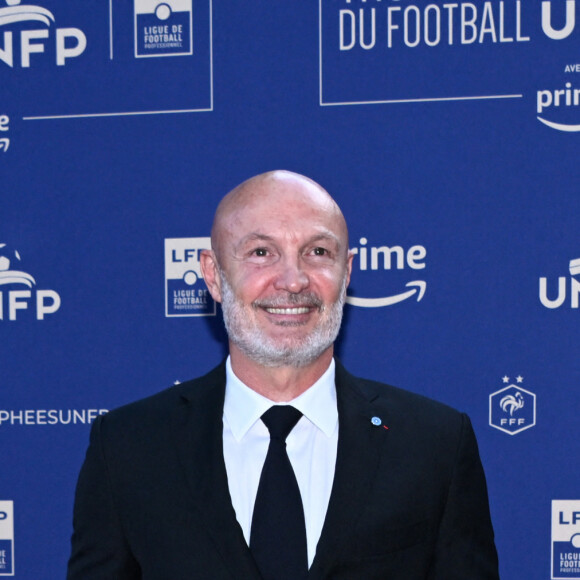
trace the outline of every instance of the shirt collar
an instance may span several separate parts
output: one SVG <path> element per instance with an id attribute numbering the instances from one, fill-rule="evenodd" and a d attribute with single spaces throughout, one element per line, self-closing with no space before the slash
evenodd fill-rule
<path id="1" fill-rule="evenodd" d="M 224 404 L 224 415 L 235 439 L 239 442 L 262 415 L 266 411 L 276 403 L 256 392 L 242 382 L 235 374 L 231 366 L 230 356 L 226 362 L 226 388 Z M 332 435 L 338 423 L 338 417 L 335 381 L 335 363 L 333 358 L 328 368 L 325 372 L 314 384 L 298 397 L 286 404 L 290 404 L 299 410 L 310 421 L 328 437 Z"/>

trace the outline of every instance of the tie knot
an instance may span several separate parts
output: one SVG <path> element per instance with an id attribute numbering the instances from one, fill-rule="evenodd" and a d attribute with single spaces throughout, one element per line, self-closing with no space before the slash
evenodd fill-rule
<path id="1" fill-rule="evenodd" d="M 284 441 L 302 416 L 301 412 L 295 408 L 289 405 L 275 405 L 263 414 L 261 418 L 263 422 L 269 430 L 271 439 L 280 439 Z"/>

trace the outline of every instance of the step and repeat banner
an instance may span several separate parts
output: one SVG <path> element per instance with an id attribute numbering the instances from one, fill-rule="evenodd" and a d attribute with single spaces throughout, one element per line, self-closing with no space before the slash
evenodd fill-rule
<path id="1" fill-rule="evenodd" d="M 227 345 L 219 308 L 206 291 L 199 268 L 199 251 L 208 247 L 213 210 L 225 192 L 254 174 L 280 167 L 308 175 L 326 187 L 340 204 L 349 224 L 354 267 L 338 354 L 353 373 L 387 382 L 432 397 L 465 411 L 473 420 L 487 477 L 503 580 L 580 579 L 580 179 L 580 3 L 575 0 L 353 0 L 218 2 L 207 0 L 0 0 L 0 575 L 28 580 L 63 578 L 68 557 L 74 490 L 94 419 L 109 410 L 206 372 L 224 357 Z"/>

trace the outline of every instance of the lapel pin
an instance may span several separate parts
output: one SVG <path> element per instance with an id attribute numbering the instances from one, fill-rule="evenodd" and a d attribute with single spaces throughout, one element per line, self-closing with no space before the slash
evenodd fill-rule
<path id="1" fill-rule="evenodd" d="M 377 427 L 382 425 L 384 429 L 388 430 L 389 428 L 388 426 L 384 425 L 383 426 L 382 419 L 376 416 L 371 417 L 371 421 L 372 425 Z"/>

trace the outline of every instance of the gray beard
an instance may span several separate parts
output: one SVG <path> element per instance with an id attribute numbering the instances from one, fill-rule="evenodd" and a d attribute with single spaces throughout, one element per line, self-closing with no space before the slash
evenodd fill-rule
<path id="1" fill-rule="evenodd" d="M 270 306 L 316 304 L 325 317 L 308 336 L 299 339 L 275 340 L 265 334 L 244 312 L 245 307 L 236 298 L 232 288 L 220 269 L 221 291 L 223 317 L 229 340 L 239 348 L 249 359 L 262 366 L 269 367 L 288 367 L 300 368 L 308 365 L 320 357 L 336 340 L 341 324 L 346 291 L 346 275 L 344 276 L 337 301 L 328 307 L 324 307 L 319 297 L 311 293 L 289 294 L 277 300 L 257 301 L 249 307 L 257 310 L 265 302 Z M 286 323 L 287 326 L 296 326 L 296 324 Z"/>

